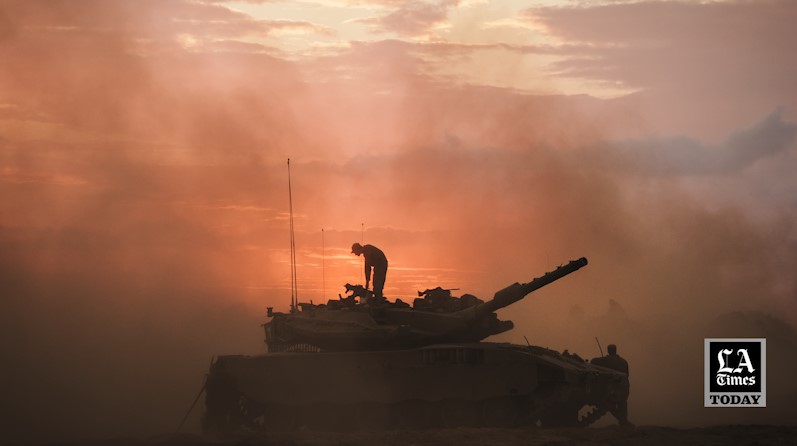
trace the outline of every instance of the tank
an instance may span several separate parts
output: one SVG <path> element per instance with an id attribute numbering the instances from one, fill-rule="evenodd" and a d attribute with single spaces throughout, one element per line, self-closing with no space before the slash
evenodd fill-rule
<path id="1" fill-rule="evenodd" d="M 228 433 L 240 430 L 363 429 L 481 426 L 502 427 L 525 425 L 552 426 L 587 426 L 624 401 L 629 393 L 627 375 L 589 363 L 577 355 L 530 345 L 482 342 L 487 337 L 513 329 L 513 322 L 499 320 L 495 311 L 519 301 L 532 292 L 588 265 L 582 257 L 526 283 L 516 283 L 500 290 L 488 302 L 471 295 L 453 296 L 450 290 L 438 288 L 421 291 L 411 305 L 398 298 L 394 303 L 374 298 L 373 294 L 359 285 L 346 285 L 347 295 L 323 304 L 299 303 L 286 313 L 267 311 L 271 320 L 264 324 L 268 353 L 255 356 L 227 355 L 213 360 L 206 382 L 206 409 L 202 422 L 205 431 Z"/>

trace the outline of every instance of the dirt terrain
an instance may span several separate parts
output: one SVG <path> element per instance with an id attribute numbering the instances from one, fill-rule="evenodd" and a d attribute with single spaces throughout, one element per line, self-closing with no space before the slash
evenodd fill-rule
<path id="1" fill-rule="evenodd" d="M 579 428 L 551 429 L 532 428 L 510 429 L 447 429 L 414 431 L 355 432 L 351 433 L 329 432 L 299 432 L 271 433 L 225 439 L 208 438 L 193 434 L 171 434 L 147 438 L 121 438 L 98 440 L 50 443 L 50 446 L 132 446 L 136 445 L 183 446 L 195 445 L 212 446 L 269 446 L 273 445 L 302 446 L 419 446 L 432 445 L 473 446 L 477 445 L 526 446 L 548 445 L 567 446 L 592 445 L 699 445 L 703 446 L 754 445 L 758 446 L 775 445 L 797 445 L 797 426 L 732 425 L 685 429 L 651 426 L 623 429 L 615 426 L 583 429 Z"/>

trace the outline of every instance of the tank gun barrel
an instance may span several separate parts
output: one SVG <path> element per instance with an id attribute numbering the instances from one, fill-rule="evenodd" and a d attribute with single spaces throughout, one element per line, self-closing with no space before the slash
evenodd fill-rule
<path id="1" fill-rule="evenodd" d="M 568 264 L 559 266 L 554 270 L 523 284 L 517 283 L 511 285 L 495 293 L 493 299 L 477 306 L 473 309 L 476 317 L 480 317 L 510 305 L 522 299 L 532 292 L 549 284 L 587 265 L 588 263 L 587 259 L 583 257 L 579 259 L 571 261 Z"/>

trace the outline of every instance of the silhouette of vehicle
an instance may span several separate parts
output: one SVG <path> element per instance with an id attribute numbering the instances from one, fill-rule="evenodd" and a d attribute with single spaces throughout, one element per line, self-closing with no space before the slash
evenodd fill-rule
<path id="1" fill-rule="evenodd" d="M 599 418 L 617 402 L 628 379 L 624 374 L 588 363 L 577 355 L 558 352 L 541 347 L 479 341 L 514 328 L 511 321 L 500 321 L 494 311 L 523 299 L 526 295 L 587 265 L 583 257 L 524 284 L 516 283 L 499 291 L 486 303 L 472 295 L 452 296 L 450 290 L 437 288 L 419 293 L 412 306 L 399 300 L 394 303 L 378 300 L 361 287 L 346 285 L 352 295 L 318 305 L 302 303 L 288 313 L 269 312 L 271 320 L 264 325 L 269 354 L 254 356 L 220 356 L 212 363 L 206 385 L 206 411 L 203 417 L 203 429 L 223 433 L 247 430 L 426 428 L 431 427 L 482 426 L 505 427 L 524 425 L 559 426 L 587 426 Z"/>

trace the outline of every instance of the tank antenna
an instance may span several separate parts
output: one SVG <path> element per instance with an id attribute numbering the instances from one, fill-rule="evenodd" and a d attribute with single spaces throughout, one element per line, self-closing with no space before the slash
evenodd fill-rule
<path id="1" fill-rule="evenodd" d="M 365 242 L 364 241 L 364 223 L 361 223 L 361 243 Z"/>
<path id="2" fill-rule="evenodd" d="M 291 312 L 296 312 L 298 301 L 298 292 L 296 268 L 296 252 L 295 245 L 294 224 L 292 206 L 292 195 L 290 171 L 290 160 L 289 157 L 287 161 L 288 177 L 289 207 L 290 242 L 291 261 Z"/>
<path id="3" fill-rule="evenodd" d="M 322 298 L 323 298 L 322 302 L 326 301 L 325 294 L 325 247 L 324 232 L 324 228 L 321 229 L 322 241 Z"/>
<path id="4" fill-rule="evenodd" d="M 596 335 L 595 339 L 600 351 L 601 357 L 605 356 L 604 355 L 602 348 L 597 336 Z"/>

